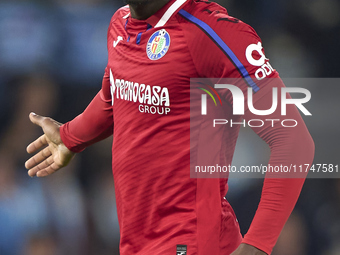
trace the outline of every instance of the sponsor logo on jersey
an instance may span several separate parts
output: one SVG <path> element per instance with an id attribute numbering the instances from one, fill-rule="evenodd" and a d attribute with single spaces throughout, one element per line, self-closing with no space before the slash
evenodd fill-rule
<path id="1" fill-rule="evenodd" d="M 150 60 L 158 60 L 162 58 L 167 52 L 170 46 L 170 36 L 168 32 L 164 29 L 161 29 L 153 34 L 149 39 L 148 43 L 147 44 L 146 51 L 147 55 Z"/>
<path id="2" fill-rule="evenodd" d="M 139 112 L 144 113 L 165 115 L 169 114 L 170 110 L 170 100 L 169 91 L 167 87 L 155 86 L 148 85 L 132 81 L 127 81 L 123 79 L 114 79 L 112 71 L 110 68 L 110 88 L 112 103 L 113 107 L 115 100 L 121 100 L 128 101 L 139 104 L 138 107 Z"/>
<path id="3" fill-rule="evenodd" d="M 271 74 L 274 70 L 270 64 L 265 61 L 269 59 L 264 56 L 263 49 L 261 42 L 258 42 L 258 44 L 251 44 L 247 47 L 246 52 L 246 57 L 249 63 L 254 66 L 260 67 L 255 73 L 255 78 L 256 76 L 257 80 L 261 80 L 265 78 Z M 261 58 L 255 59 L 253 53 L 257 53 L 260 57 Z"/>

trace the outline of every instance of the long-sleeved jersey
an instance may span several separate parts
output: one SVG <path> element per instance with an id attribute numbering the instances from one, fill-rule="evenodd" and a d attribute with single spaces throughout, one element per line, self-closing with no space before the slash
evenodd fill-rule
<path id="1" fill-rule="evenodd" d="M 147 20 L 137 20 L 131 17 L 128 5 L 120 9 L 112 17 L 108 32 L 108 64 L 106 68 L 101 90 L 82 114 L 60 128 L 63 143 L 72 151 L 79 152 L 93 143 L 113 134 L 112 163 L 121 239 L 120 250 L 122 255 L 137 254 L 186 255 L 230 254 L 242 241 L 270 253 L 282 228 L 297 200 L 303 183 L 303 179 L 265 179 L 260 205 L 247 235 L 243 238 L 240 234 L 237 220 L 229 204 L 224 198 L 227 192 L 227 179 L 190 178 L 190 152 L 195 153 L 195 144 L 190 143 L 190 78 L 239 78 L 243 81 L 237 85 L 245 94 L 249 86 L 254 92 L 254 102 L 261 108 L 266 100 L 272 86 L 267 78 L 277 78 L 278 74 L 271 66 L 264 54 L 260 38 L 250 26 L 228 15 L 224 8 L 215 3 L 190 0 L 172 0 Z M 293 109 L 286 115 L 298 119 L 300 125 L 293 129 L 261 127 L 253 130 L 271 146 L 272 151 L 270 163 L 309 163 L 313 156 L 313 143 L 297 110 Z M 238 128 L 225 134 L 228 145 L 221 147 L 222 154 L 227 155 L 226 161 L 230 165 L 238 134 Z M 232 104 L 230 93 L 223 91 L 220 99 L 228 105 Z M 251 114 L 247 110 L 244 118 L 250 118 Z M 231 117 L 232 111 L 226 112 Z"/>

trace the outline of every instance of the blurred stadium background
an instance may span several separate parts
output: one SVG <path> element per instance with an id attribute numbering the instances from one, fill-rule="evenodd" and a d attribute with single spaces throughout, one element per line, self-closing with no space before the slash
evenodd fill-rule
<path id="1" fill-rule="evenodd" d="M 61 122 L 66 122 L 81 112 L 101 86 L 101 80 L 107 60 L 106 45 L 107 28 L 111 17 L 117 8 L 123 5 L 122 0 L 0 0 L 0 197 L 0 255 L 65 255 L 118 254 L 119 232 L 116 212 L 113 181 L 111 171 L 111 143 L 109 139 L 87 149 L 77 157 L 69 167 L 46 179 L 29 178 L 23 165 L 28 156 L 24 150 L 29 143 L 42 132 L 28 121 L 28 115 L 31 111 L 52 117 Z M 272 66 L 278 70 L 282 77 L 338 77 L 340 53 L 340 0 L 278 0 L 274 1 L 256 0 L 219 0 L 218 2 L 227 8 L 230 14 L 252 25 L 261 37 Z M 340 179 L 308 179 L 298 203 L 281 236 L 274 251 L 273 255 L 340 255 Z M 243 234 L 248 229 L 260 198 L 262 179 L 231 179 L 228 199 L 236 210 Z M 339 163 L 339 118 L 334 118 L 332 123 L 319 124 L 316 118 L 306 121 L 316 143 L 316 163 Z M 252 164 L 268 158 L 269 152 L 264 145 L 255 155 L 252 146 L 258 146 L 257 137 L 247 130 L 242 130 L 234 161 L 238 165 L 245 157 Z M 324 99 L 324 103 L 333 107 L 335 113 L 339 108 L 340 86 L 330 91 L 321 86 L 313 90 Z M 314 104 L 315 109 L 322 107 Z"/>

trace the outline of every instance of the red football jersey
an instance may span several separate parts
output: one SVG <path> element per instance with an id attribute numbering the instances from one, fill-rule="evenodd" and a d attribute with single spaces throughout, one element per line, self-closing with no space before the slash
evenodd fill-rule
<path id="1" fill-rule="evenodd" d="M 171 255 L 180 254 L 196 255 L 217 254 L 230 254 L 242 241 L 237 220 L 229 204 L 224 198 L 227 192 L 227 179 L 202 179 L 190 178 L 190 133 L 190 77 L 217 78 L 228 77 L 244 79 L 239 88 L 245 93 L 249 86 L 256 92 L 261 90 L 265 85 L 264 78 L 279 76 L 265 58 L 260 38 L 250 26 L 228 15 L 226 10 L 217 4 L 203 1 L 185 0 L 172 0 L 154 15 L 146 20 L 132 19 L 128 5 L 120 9 L 113 15 L 108 32 L 108 62 L 103 81 L 102 89 L 86 111 L 74 120 L 61 127 L 61 134 L 64 144 L 73 151 L 78 152 L 94 142 L 113 133 L 112 162 L 121 239 L 120 250 L 122 255 L 137 254 Z M 248 243 L 255 244 L 261 249 L 270 252 L 283 225 L 278 223 L 273 234 L 257 229 L 265 236 L 258 242 L 256 233 L 250 236 Z M 222 154 L 227 155 L 227 163 L 231 164 L 238 133 L 237 131 L 227 133 L 225 139 L 229 141 L 228 146 L 223 146 Z M 231 103 L 230 95 L 222 95 L 222 100 Z M 265 227 L 262 221 L 255 226 Z"/>
<path id="2" fill-rule="evenodd" d="M 130 17 L 128 7 L 122 8 L 113 16 L 108 33 L 108 45 L 109 59 L 103 89 L 106 98 L 112 98 L 114 126 L 113 171 L 116 191 L 118 214 L 121 231 L 121 254 L 176 254 L 177 245 L 186 245 L 188 254 L 215 254 L 230 254 L 242 240 L 236 220 L 230 207 L 224 198 L 226 194 L 226 179 L 190 179 L 189 163 L 190 131 L 189 117 L 190 77 L 242 77 L 231 61 L 213 40 L 195 24 L 188 20 L 178 12 L 184 10 L 212 27 L 247 67 L 250 72 L 254 73 L 255 66 L 251 66 L 246 59 L 245 50 L 251 44 L 256 44 L 260 41 L 254 30 L 247 25 L 228 16 L 225 10 L 216 4 L 190 1 L 171 1 L 164 8 L 145 21 L 136 20 Z M 236 142 L 224 149 L 232 151 L 224 153 L 232 155 L 236 143 L 237 133 L 232 133 L 230 140 Z"/>

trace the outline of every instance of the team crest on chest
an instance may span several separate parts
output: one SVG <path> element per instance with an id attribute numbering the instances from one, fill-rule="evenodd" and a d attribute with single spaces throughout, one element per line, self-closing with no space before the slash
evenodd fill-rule
<path id="1" fill-rule="evenodd" d="M 158 60 L 164 56 L 167 52 L 170 46 L 170 37 L 169 33 L 164 29 L 162 29 L 152 34 L 152 35 L 149 39 L 147 44 L 146 51 L 147 55 L 150 60 Z"/>

